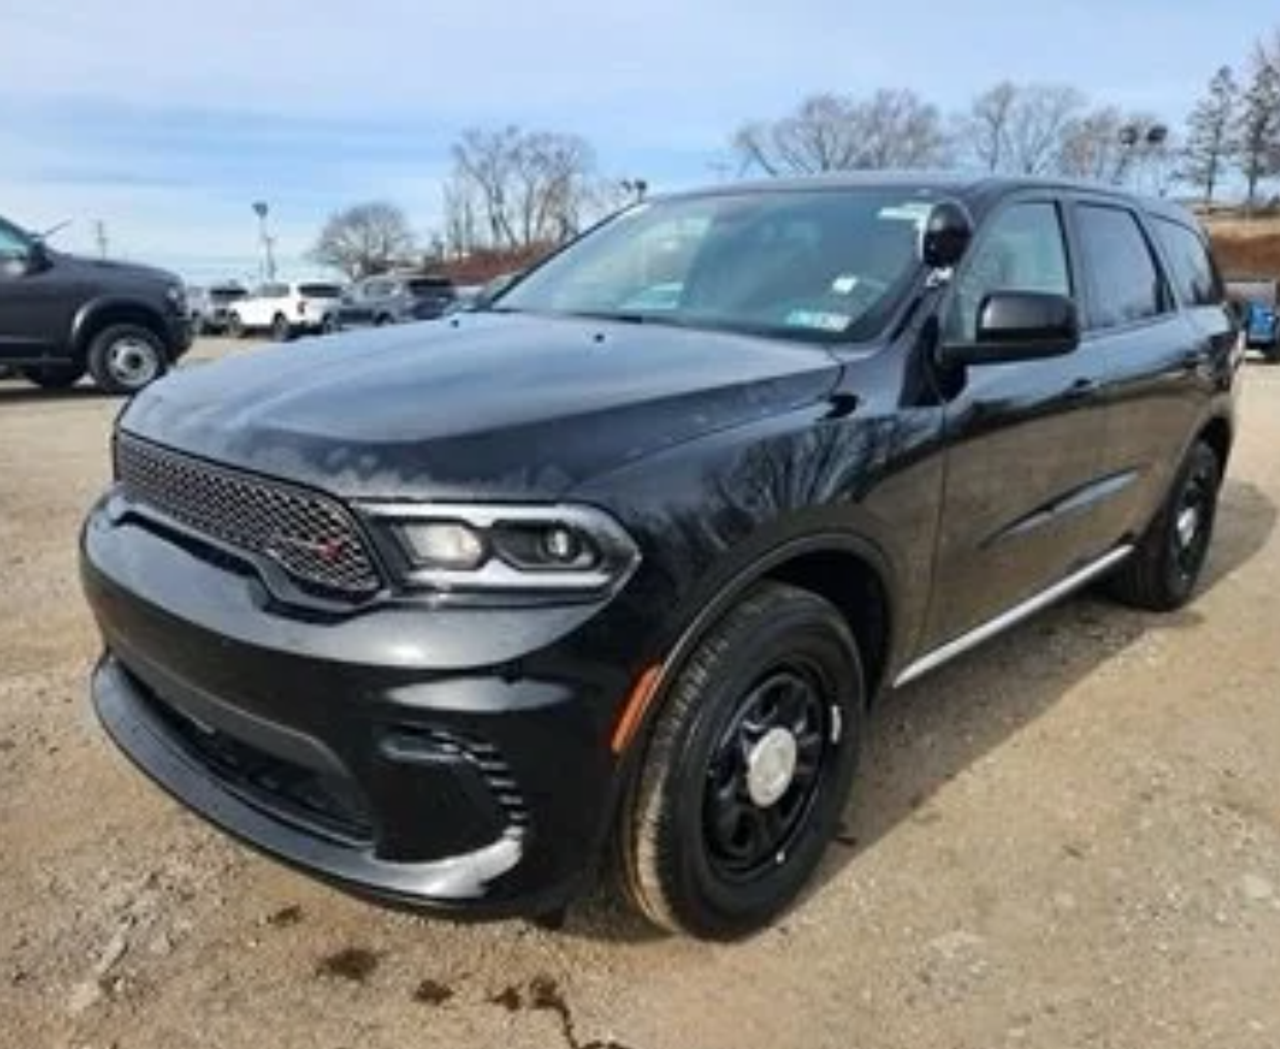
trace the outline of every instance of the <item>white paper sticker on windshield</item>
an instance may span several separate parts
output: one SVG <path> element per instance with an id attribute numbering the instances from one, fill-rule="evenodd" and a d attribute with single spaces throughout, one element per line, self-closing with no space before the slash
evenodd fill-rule
<path id="1" fill-rule="evenodd" d="M 832 293 L 840 295 L 847 295 L 853 292 L 859 283 L 859 279 L 856 275 L 847 274 L 836 277 L 833 282 L 831 288 Z"/>
<path id="2" fill-rule="evenodd" d="M 842 332 L 848 327 L 852 318 L 846 314 L 816 310 L 796 309 L 787 313 L 786 324 L 792 327 L 800 327 L 829 332 Z"/>

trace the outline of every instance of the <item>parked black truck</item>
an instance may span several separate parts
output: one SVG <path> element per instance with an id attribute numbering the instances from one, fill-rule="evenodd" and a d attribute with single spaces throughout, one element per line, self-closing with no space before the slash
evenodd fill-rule
<path id="1" fill-rule="evenodd" d="M 563 906 L 608 852 L 630 899 L 659 926 L 711 937 L 740 936 L 769 922 L 806 886 L 846 808 L 869 703 L 1095 580 L 1128 603 L 1163 612 L 1190 599 L 1205 560 L 1234 433 L 1233 399 L 1241 353 L 1204 236 L 1182 208 L 1093 186 L 1020 180 L 872 177 L 732 186 L 647 201 L 617 216 L 525 275 L 486 309 L 439 323 L 326 340 L 302 354 L 279 349 L 174 376 L 133 400 L 114 434 L 115 479 L 83 530 L 83 582 L 107 645 L 91 685 L 99 717 L 118 745 L 161 785 L 216 824 L 288 862 L 360 893 L 471 914 L 539 913 Z"/>
<path id="2" fill-rule="evenodd" d="M 13 369 L 43 388 L 64 388 L 75 384 L 88 372 L 100 389 L 113 394 L 133 394 L 161 376 L 189 347 L 192 341 L 182 280 L 167 272 L 138 265 L 87 259 L 55 251 L 37 237 L 0 218 L 0 368 Z"/>

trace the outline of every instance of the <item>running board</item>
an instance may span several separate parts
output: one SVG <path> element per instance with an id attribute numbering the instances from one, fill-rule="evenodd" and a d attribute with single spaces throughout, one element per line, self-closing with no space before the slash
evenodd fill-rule
<path id="1" fill-rule="evenodd" d="M 971 631 L 943 645 L 911 664 L 900 673 L 893 684 L 896 689 L 923 676 L 1039 612 L 1109 571 L 1133 553 L 1134 547 L 1127 545 L 1115 549 L 1054 585 Z"/>

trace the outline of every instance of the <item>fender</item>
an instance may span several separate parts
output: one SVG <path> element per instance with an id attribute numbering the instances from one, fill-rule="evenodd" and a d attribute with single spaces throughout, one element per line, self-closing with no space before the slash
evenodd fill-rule
<path id="1" fill-rule="evenodd" d="M 154 304 L 136 296 L 128 295 L 106 295 L 91 299 L 80 306 L 73 318 L 69 342 L 73 355 L 79 357 L 85 352 L 90 335 L 94 330 L 98 318 L 107 311 L 126 310 L 147 315 L 158 333 L 163 333 L 166 329 L 164 317 Z"/>

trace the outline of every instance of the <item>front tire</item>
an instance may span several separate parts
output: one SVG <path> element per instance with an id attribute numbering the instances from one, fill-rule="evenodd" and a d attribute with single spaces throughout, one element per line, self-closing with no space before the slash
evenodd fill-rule
<path id="1" fill-rule="evenodd" d="M 1180 467 L 1165 503 L 1133 554 L 1110 581 L 1110 593 L 1118 600 L 1133 607 L 1158 612 L 1170 612 L 1182 607 L 1191 599 L 1205 562 L 1212 537 L 1222 476 L 1222 465 L 1216 452 L 1202 439 L 1194 444 Z"/>
<path id="2" fill-rule="evenodd" d="M 857 645 L 841 615 L 825 600 L 810 592 L 774 582 L 756 586 L 710 630 L 675 678 L 658 718 L 617 832 L 623 881 L 630 899 L 656 926 L 711 939 L 734 939 L 760 930 L 792 903 L 807 884 L 840 820 L 855 769 L 866 690 Z"/>
<path id="3" fill-rule="evenodd" d="M 105 392 L 116 395 L 133 395 L 164 375 L 168 367 L 168 360 L 164 345 L 158 336 L 148 328 L 134 324 L 121 324 L 108 327 L 93 339 L 88 350 L 88 369 L 98 387 Z"/>

